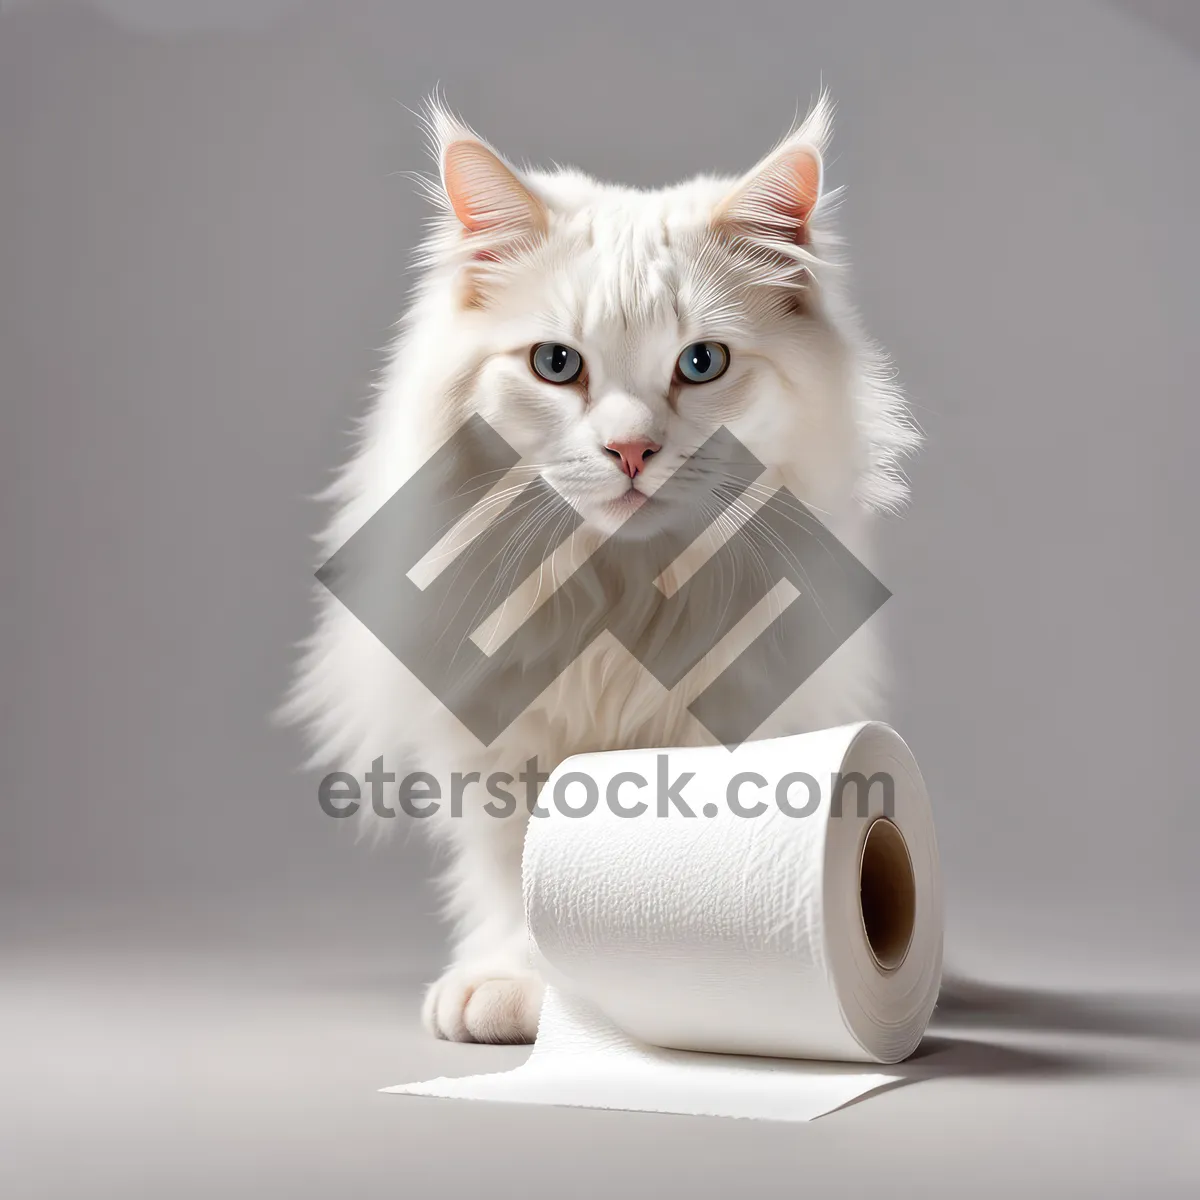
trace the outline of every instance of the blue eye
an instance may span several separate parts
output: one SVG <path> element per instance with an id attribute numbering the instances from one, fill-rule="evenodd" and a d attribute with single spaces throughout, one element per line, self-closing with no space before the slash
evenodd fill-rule
<path id="1" fill-rule="evenodd" d="M 686 382 L 697 384 L 710 382 L 721 376 L 727 368 L 729 360 L 728 350 L 724 345 L 714 342 L 698 342 L 689 346 L 682 352 L 677 361 L 677 368 L 680 376 Z"/>
<path id="2" fill-rule="evenodd" d="M 570 347 L 560 344 L 547 342 L 535 345 L 531 353 L 531 366 L 535 373 L 543 379 L 554 384 L 567 384 L 575 381 L 581 374 L 583 367 L 583 361 L 579 352 Z"/>

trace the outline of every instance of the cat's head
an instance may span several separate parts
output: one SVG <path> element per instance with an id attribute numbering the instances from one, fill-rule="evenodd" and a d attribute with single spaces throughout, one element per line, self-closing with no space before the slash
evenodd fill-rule
<path id="1" fill-rule="evenodd" d="M 830 110 L 823 99 L 802 124 L 742 178 L 705 177 L 651 191 L 599 183 L 574 170 L 520 171 L 437 104 L 428 117 L 439 174 L 429 185 L 440 212 L 425 253 L 429 271 L 425 302 L 440 308 L 441 353 L 450 359 L 455 420 L 477 411 L 595 527 L 609 535 L 645 505 L 636 526 L 645 529 L 657 503 L 668 522 L 670 502 L 653 495 L 681 467 L 703 477 L 706 469 L 690 456 L 722 425 L 764 465 L 778 468 L 800 498 L 819 507 L 850 495 L 873 458 L 869 437 L 864 438 L 863 359 L 828 290 L 827 235 L 821 231 L 823 156 Z M 663 496 L 679 497 L 681 473 Z"/>

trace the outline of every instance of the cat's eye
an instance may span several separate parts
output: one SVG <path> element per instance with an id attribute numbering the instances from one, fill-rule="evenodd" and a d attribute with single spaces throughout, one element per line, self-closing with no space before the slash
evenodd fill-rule
<path id="1" fill-rule="evenodd" d="M 548 382 L 556 384 L 570 384 L 580 377 L 583 367 L 583 361 L 579 352 L 566 345 L 548 342 L 535 345 L 531 353 L 531 367 L 537 375 Z"/>
<path id="2" fill-rule="evenodd" d="M 729 353 L 725 346 L 716 342 L 707 341 L 695 343 L 686 347 L 677 360 L 677 369 L 680 377 L 686 382 L 696 384 L 707 383 L 721 376 L 728 367 Z"/>

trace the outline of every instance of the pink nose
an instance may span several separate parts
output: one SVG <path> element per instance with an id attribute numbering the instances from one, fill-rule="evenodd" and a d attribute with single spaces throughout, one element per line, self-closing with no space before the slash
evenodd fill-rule
<path id="1" fill-rule="evenodd" d="M 607 453 L 619 461 L 623 472 L 632 479 L 645 469 L 645 461 L 661 449 L 661 445 L 647 439 L 626 441 L 614 441 L 606 444 L 604 448 Z"/>

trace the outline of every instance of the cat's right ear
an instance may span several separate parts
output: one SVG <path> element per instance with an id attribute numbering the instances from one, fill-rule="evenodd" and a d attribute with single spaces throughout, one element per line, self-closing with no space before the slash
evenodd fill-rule
<path id="1" fill-rule="evenodd" d="M 481 142 L 470 140 L 454 140 L 443 149 L 441 159 L 441 175 L 447 199 L 460 224 L 470 233 L 510 235 L 539 233 L 545 231 L 546 217 L 544 206 L 523 184 L 512 169 L 493 151 Z"/>
<path id="2" fill-rule="evenodd" d="M 464 231 L 478 236 L 481 242 L 534 236 L 546 231 L 547 219 L 546 207 L 521 179 L 520 174 L 468 127 L 456 118 L 435 98 L 428 107 L 428 122 L 433 151 L 437 161 L 444 200 Z"/>

